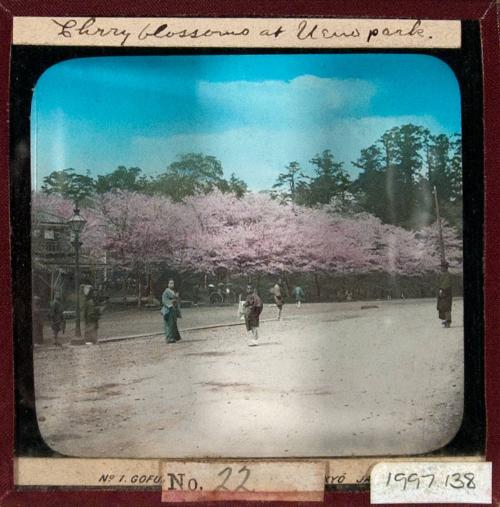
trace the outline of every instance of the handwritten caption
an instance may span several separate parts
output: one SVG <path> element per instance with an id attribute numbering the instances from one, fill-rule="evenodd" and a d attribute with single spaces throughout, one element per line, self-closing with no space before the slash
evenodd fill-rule
<path id="1" fill-rule="evenodd" d="M 417 462 L 408 463 L 400 462 L 377 464 L 373 469 L 371 475 L 371 503 L 491 503 L 491 463 Z"/>
<path id="2" fill-rule="evenodd" d="M 139 41 L 144 41 L 150 38 L 155 39 L 192 39 L 233 37 L 238 38 L 247 38 L 253 35 L 259 37 L 276 39 L 286 34 L 287 30 L 281 24 L 270 28 L 263 29 L 254 34 L 248 25 L 232 30 L 225 30 L 210 28 L 176 28 L 174 23 L 148 23 L 135 33 L 126 29 L 115 27 L 102 27 L 96 18 L 92 17 L 82 21 L 71 18 L 64 20 L 51 19 L 53 23 L 58 27 L 57 36 L 71 38 L 76 36 L 97 37 L 116 37 L 121 46 L 125 46 L 130 38 L 134 37 Z M 293 37 L 300 41 L 341 38 L 364 38 L 368 44 L 380 36 L 387 37 L 410 37 L 422 38 L 426 37 L 432 39 L 432 35 L 426 35 L 421 20 L 417 20 L 404 27 L 394 28 L 374 26 L 364 32 L 356 26 L 351 30 L 338 30 L 334 28 L 304 19 L 299 22 L 293 33 Z"/>
<path id="3" fill-rule="evenodd" d="M 44 41 L 61 45 L 141 46 L 165 46 L 184 47 L 195 46 L 218 47 L 428 47 L 458 47 L 460 43 L 460 23 L 453 21 L 405 20 L 348 20 L 344 19 L 292 18 L 122 18 L 71 17 L 59 18 L 16 18 L 14 25 L 14 42 L 27 44 Z"/>
<path id="4" fill-rule="evenodd" d="M 286 462 L 228 462 L 221 463 L 216 462 L 163 462 L 162 467 L 162 502 L 195 501 L 249 500 L 262 501 L 323 501 L 324 490 L 325 463 L 315 462 L 300 463 Z"/>

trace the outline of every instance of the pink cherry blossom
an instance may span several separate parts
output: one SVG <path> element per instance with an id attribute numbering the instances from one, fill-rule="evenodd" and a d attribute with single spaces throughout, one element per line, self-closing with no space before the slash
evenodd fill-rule
<path id="1" fill-rule="evenodd" d="M 163 196 L 151 196 L 133 192 L 111 192 L 98 197 L 92 204 L 80 211 L 88 222 L 82 236 L 82 251 L 99 259 L 105 252 L 109 262 L 128 270 L 139 264 L 145 266 L 166 265 L 175 270 L 205 273 L 225 272 L 239 275 L 290 273 L 336 274 L 382 272 L 401 275 L 417 276 L 438 270 L 440 262 L 439 235 L 436 225 L 413 231 L 382 223 L 378 218 L 366 213 L 344 216 L 334 212 L 328 207 L 310 208 L 277 201 L 265 193 L 249 193 L 240 198 L 231 194 L 214 191 L 208 194 L 193 196 L 180 203 L 175 203 Z M 35 193 L 33 197 L 33 209 L 41 209 L 69 218 L 74 210 L 72 204 L 60 197 Z M 462 246 L 456 230 L 443 222 L 443 235 L 447 258 L 455 269 L 460 269 Z"/>

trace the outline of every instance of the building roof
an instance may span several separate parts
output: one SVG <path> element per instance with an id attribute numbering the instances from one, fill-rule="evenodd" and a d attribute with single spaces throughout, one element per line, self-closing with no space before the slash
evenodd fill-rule
<path id="1" fill-rule="evenodd" d="M 34 212 L 34 223 L 41 224 L 41 223 L 46 224 L 53 224 L 66 225 L 68 220 L 65 218 L 55 214 L 48 212 L 44 210 L 38 210 Z"/>

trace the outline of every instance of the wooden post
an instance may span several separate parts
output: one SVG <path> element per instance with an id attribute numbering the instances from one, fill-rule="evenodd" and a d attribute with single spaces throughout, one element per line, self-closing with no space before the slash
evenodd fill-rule
<path id="1" fill-rule="evenodd" d="M 440 256 L 441 264 L 446 263 L 445 249 L 442 231 L 442 226 L 439 209 L 439 204 L 438 200 L 437 189 L 434 185 L 433 191 L 435 202 L 436 215 L 439 234 L 439 240 Z"/>
<path id="2" fill-rule="evenodd" d="M 141 272 L 139 263 L 137 263 L 137 307 L 141 309 L 142 303 L 142 274 Z"/>

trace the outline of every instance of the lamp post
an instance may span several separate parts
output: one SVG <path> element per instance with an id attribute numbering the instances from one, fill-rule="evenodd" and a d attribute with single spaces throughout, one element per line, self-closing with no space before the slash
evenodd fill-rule
<path id="1" fill-rule="evenodd" d="M 75 249 L 75 286 L 76 300 L 75 323 L 75 338 L 81 338 L 80 317 L 80 269 L 79 262 L 80 248 L 82 244 L 80 241 L 80 235 L 84 228 L 87 221 L 79 214 L 80 211 L 76 203 L 72 217 L 67 222 L 70 229 L 74 236 L 73 245 Z"/>

